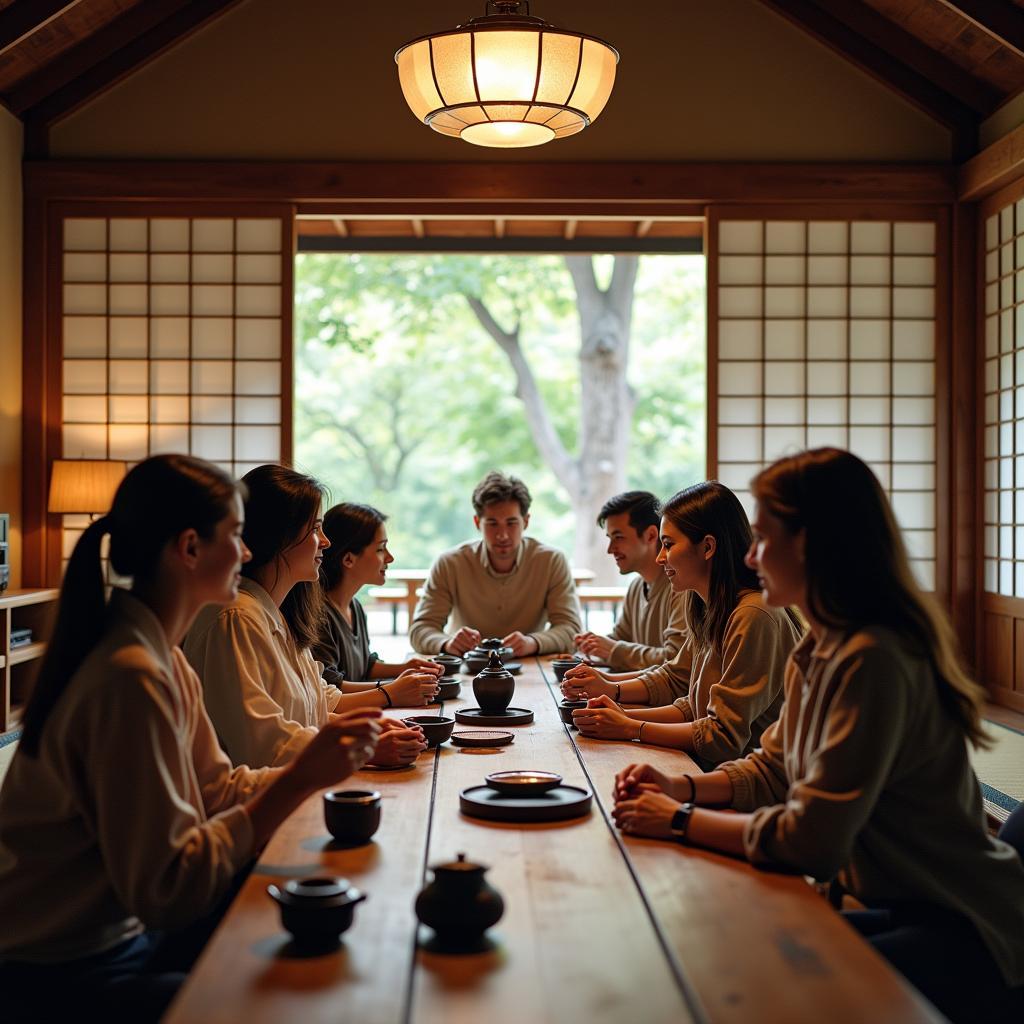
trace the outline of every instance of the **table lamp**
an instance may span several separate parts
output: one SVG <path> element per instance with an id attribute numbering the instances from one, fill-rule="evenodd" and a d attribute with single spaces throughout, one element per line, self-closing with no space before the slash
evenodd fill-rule
<path id="1" fill-rule="evenodd" d="M 105 514 L 110 509 L 116 489 L 126 474 L 127 467 L 125 461 L 99 460 L 55 460 L 53 464 L 49 491 L 48 512 L 59 514 L 88 514 L 94 516 Z"/>

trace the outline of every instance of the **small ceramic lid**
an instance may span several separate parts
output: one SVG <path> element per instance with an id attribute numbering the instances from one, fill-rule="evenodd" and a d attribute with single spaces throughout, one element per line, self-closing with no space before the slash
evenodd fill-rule
<path id="1" fill-rule="evenodd" d="M 486 667 L 478 674 L 477 678 L 499 676 L 512 676 L 503 665 L 496 651 L 492 651 L 489 656 Z"/>
<path id="2" fill-rule="evenodd" d="M 296 879 L 292 879 L 286 882 L 282 891 L 275 886 L 268 887 L 268 891 L 278 899 L 296 906 L 335 906 L 360 900 L 363 894 L 351 887 L 347 878 L 324 876 Z"/>
<path id="3" fill-rule="evenodd" d="M 431 866 L 431 870 L 436 874 L 445 874 L 466 875 L 478 872 L 482 873 L 488 870 L 488 867 L 468 860 L 465 853 L 459 852 L 456 860 Z"/>
<path id="4" fill-rule="evenodd" d="M 479 648 L 486 651 L 499 650 L 504 646 L 500 638 L 489 638 L 480 641 Z"/>

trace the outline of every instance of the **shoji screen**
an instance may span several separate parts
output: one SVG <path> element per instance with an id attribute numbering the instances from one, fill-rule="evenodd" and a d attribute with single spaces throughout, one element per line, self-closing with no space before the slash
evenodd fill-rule
<path id="1" fill-rule="evenodd" d="M 290 456 L 291 218 L 282 216 L 85 216 L 63 217 L 60 333 L 62 452 L 64 458 L 113 458 L 132 463 L 157 452 L 187 452 L 215 461 L 237 477 L 258 464 Z M 81 517 L 65 517 L 64 557 L 77 538 Z"/>
<path id="2" fill-rule="evenodd" d="M 983 419 L 981 450 L 984 465 L 982 563 L 983 619 L 982 644 L 985 677 L 1004 702 L 1024 711 L 1024 487 L 1024 199 L 1010 194 L 987 201 L 982 210 L 981 237 L 983 297 L 981 303 L 982 330 L 981 383 Z M 1023 184 L 1014 190 L 1018 196 L 1024 193 Z"/>
<path id="3" fill-rule="evenodd" d="M 781 212 L 771 217 L 718 211 L 709 218 L 709 337 L 710 353 L 709 467 L 749 505 L 748 481 L 759 468 L 779 457 L 809 447 L 832 445 L 852 450 L 871 465 L 891 498 L 922 585 L 936 588 L 939 551 L 937 504 L 936 298 L 938 227 L 934 220 L 794 217 Z"/>

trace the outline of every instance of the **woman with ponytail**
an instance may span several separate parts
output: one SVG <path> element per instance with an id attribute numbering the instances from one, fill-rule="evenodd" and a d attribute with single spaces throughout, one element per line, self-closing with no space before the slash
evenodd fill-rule
<path id="1" fill-rule="evenodd" d="M 1024 866 L 1013 848 L 987 834 L 980 789 L 966 747 L 988 745 L 980 717 L 985 693 L 963 670 L 947 618 L 914 581 L 900 533 L 879 482 L 863 462 L 848 452 L 819 448 L 775 463 L 753 479 L 757 508 L 749 563 L 760 579 L 766 601 L 773 606 L 796 604 L 811 628 L 786 665 L 785 705 L 778 722 L 763 733 L 761 749 L 705 775 L 671 777 L 646 765 L 631 765 L 617 777 L 615 817 L 620 828 L 639 835 L 671 837 L 746 858 L 758 864 L 785 866 L 847 890 L 869 909 L 846 915 L 879 951 L 954 1022 L 1024 1021 Z M 740 814 L 703 809 L 729 807 Z"/>
<path id="2" fill-rule="evenodd" d="M 760 594 L 756 574 L 743 563 L 752 536 L 746 513 L 734 493 L 716 480 L 695 485 L 676 494 L 662 507 L 660 562 L 675 592 L 684 594 L 684 617 L 689 639 L 675 661 L 639 672 L 606 675 L 584 664 L 567 672 L 561 689 L 567 698 L 590 697 L 588 706 L 573 713 L 574 722 L 582 733 L 606 739 L 636 740 L 683 750 L 708 767 L 754 750 L 764 729 L 777 719 L 781 705 L 785 661 L 801 634 L 801 625 L 788 610 L 766 606 Z M 689 682 L 688 694 L 670 703 L 657 697 Z M 616 701 L 655 704 L 650 710 L 623 711 Z"/>
<path id="3" fill-rule="evenodd" d="M 140 462 L 119 485 L 110 514 L 88 526 L 71 555 L 61 592 L 56 625 L 25 713 L 23 737 L 0 791 L 0 992 L 5 1020 L 51 1020 L 87 1007 L 96 1018 L 137 1022 L 157 1020 L 178 987 L 217 906 L 229 895 L 237 876 L 284 818 L 314 791 L 344 779 L 373 753 L 379 728 L 370 709 L 334 720 L 288 769 L 233 768 L 220 748 L 204 708 L 200 684 L 177 646 L 201 606 L 233 599 L 247 553 L 241 538 L 243 505 L 236 484 L 215 466 L 189 456 L 163 455 Z M 131 591 L 115 587 L 107 602 L 100 553 L 103 536 L 110 535 L 109 562 L 118 575 L 132 579 Z"/>
<path id="4" fill-rule="evenodd" d="M 224 749 L 235 764 L 278 766 L 288 764 L 335 712 L 360 707 L 425 706 L 435 697 L 440 666 L 426 662 L 389 683 L 326 682 L 312 653 L 324 621 L 323 598 L 318 576 L 323 556 L 330 543 L 324 534 L 321 508 L 325 490 L 315 479 L 280 465 L 267 465 L 252 470 L 242 479 L 246 487 L 244 541 L 253 558 L 245 565 L 237 597 L 225 606 L 205 609 L 197 618 L 183 645 L 185 654 L 202 681 L 206 706 Z M 374 764 L 391 765 L 411 762 L 426 746 L 421 730 L 385 718 Z"/>

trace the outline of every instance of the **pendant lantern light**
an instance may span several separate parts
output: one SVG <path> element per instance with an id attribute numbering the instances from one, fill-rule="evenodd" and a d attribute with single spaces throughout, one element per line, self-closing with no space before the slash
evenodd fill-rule
<path id="1" fill-rule="evenodd" d="M 438 132 L 481 146 L 510 148 L 534 146 L 575 134 L 593 122 L 604 107 L 613 87 L 619 54 L 612 46 L 597 37 L 559 29 L 529 14 L 529 3 L 499 0 L 486 3 L 486 14 L 450 30 L 415 39 L 399 49 L 395 56 L 404 97 L 417 118 Z"/>

